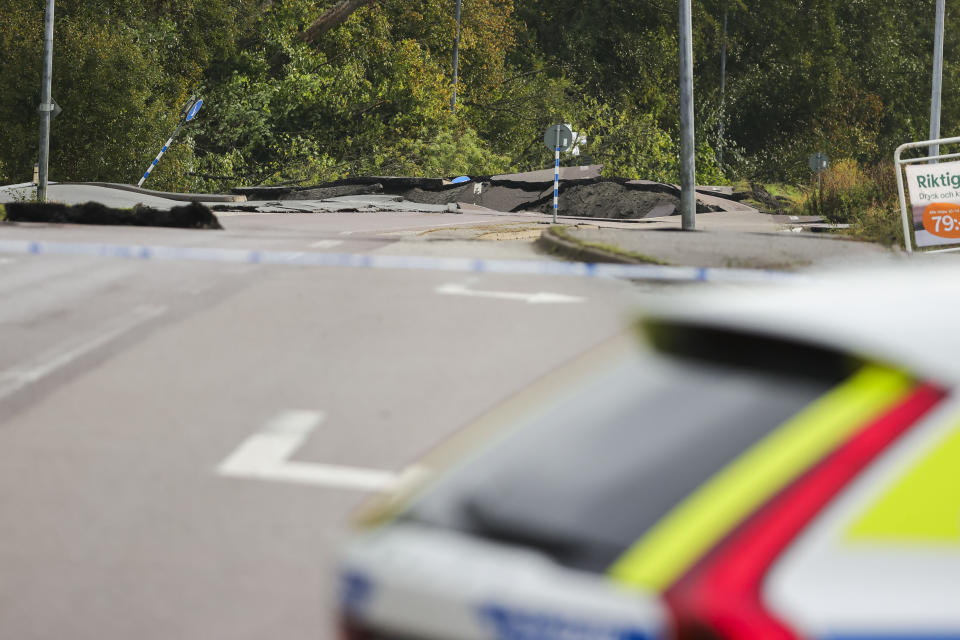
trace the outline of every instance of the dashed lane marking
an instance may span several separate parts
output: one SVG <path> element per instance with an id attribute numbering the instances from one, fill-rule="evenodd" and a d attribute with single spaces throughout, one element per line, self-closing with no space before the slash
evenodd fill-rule
<path id="1" fill-rule="evenodd" d="M 321 240 L 310 244 L 310 248 L 323 249 L 329 249 L 334 248 L 343 244 L 343 240 L 334 240 L 329 239 L 325 240 Z"/>
<path id="2" fill-rule="evenodd" d="M 435 292 L 440 295 L 451 295 L 517 301 L 533 304 L 565 304 L 586 302 L 586 298 L 546 292 L 529 293 L 502 291 L 495 291 L 473 290 L 462 284 L 450 283 L 436 288 Z"/>
<path id="3" fill-rule="evenodd" d="M 0 371 L 0 401 L 51 374 L 83 356 L 102 347 L 139 326 L 167 312 L 166 306 L 140 306 L 108 323 L 105 329 L 93 336 L 82 340 L 65 343 L 41 354 L 32 360 L 4 371 Z"/>

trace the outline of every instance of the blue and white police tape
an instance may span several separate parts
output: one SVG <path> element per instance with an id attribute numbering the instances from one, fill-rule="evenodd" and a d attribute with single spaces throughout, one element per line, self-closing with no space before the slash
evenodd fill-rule
<path id="1" fill-rule="evenodd" d="M 0 254 L 67 255 L 140 260 L 209 262 L 242 264 L 381 269 L 398 269 L 503 274 L 613 278 L 673 282 L 772 283 L 805 281 L 808 277 L 776 271 L 625 264 L 588 263 L 535 260 L 487 260 L 479 259 L 288 251 L 268 251 L 240 249 L 84 243 L 70 243 L 20 240 L 0 240 Z"/>

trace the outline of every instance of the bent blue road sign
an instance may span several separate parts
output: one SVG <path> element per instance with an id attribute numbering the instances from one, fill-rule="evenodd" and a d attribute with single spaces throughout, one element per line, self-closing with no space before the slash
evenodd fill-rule
<path id="1" fill-rule="evenodd" d="M 195 118 L 198 112 L 203 104 L 203 100 L 199 98 L 192 106 L 187 114 L 185 121 L 189 122 L 190 121 Z"/>

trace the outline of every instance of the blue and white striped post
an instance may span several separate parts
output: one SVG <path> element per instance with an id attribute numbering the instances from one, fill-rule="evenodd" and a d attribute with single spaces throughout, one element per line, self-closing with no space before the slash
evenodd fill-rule
<path id="1" fill-rule="evenodd" d="M 171 145 L 183 126 L 184 122 L 181 122 L 153 161 L 141 178 L 137 186 L 141 187 L 142 185 L 149 176 L 160 160 Z"/>
<path id="2" fill-rule="evenodd" d="M 556 133 L 555 158 L 555 178 L 554 185 L 553 208 L 553 223 L 556 224 L 558 219 L 558 205 L 559 183 L 560 161 L 560 128 L 557 126 Z"/>
<path id="3" fill-rule="evenodd" d="M 557 223 L 559 199 L 560 152 L 568 150 L 573 143 L 574 136 L 572 131 L 568 125 L 562 124 L 550 126 L 544 134 L 544 143 L 547 148 L 554 150 L 554 165 L 555 169 L 554 178 L 553 217 L 553 222 Z"/>
<path id="4" fill-rule="evenodd" d="M 140 187 L 150 175 L 165 153 L 170 147 L 184 125 L 194 119 L 203 104 L 203 99 L 197 99 L 194 95 L 186 104 L 182 109 L 180 115 L 180 121 L 177 127 L 171 136 L 164 145 L 156 157 L 141 178 L 137 186 Z"/>

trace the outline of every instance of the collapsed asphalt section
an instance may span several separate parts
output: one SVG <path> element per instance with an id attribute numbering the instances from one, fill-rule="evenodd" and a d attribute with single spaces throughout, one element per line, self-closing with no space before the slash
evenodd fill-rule
<path id="1" fill-rule="evenodd" d="M 100 203 L 92 202 L 72 206 L 55 203 L 18 202 L 5 204 L 6 220 L 12 222 L 35 222 L 102 225 L 117 225 L 209 229 L 222 229 L 218 219 L 209 208 L 196 202 L 164 210 L 138 205 L 131 209 L 120 209 L 108 207 Z"/>
<path id="2" fill-rule="evenodd" d="M 276 202 L 377 195 L 399 197 L 408 202 L 436 206 L 470 205 L 501 212 L 552 212 L 553 169 L 522 173 L 491 176 L 472 176 L 468 181 L 456 183 L 444 179 L 379 176 L 354 177 L 312 186 L 254 187 L 233 188 L 233 194 L 246 196 L 248 200 L 271 200 Z M 559 204 L 562 215 L 629 220 L 679 215 L 680 190 L 678 186 L 653 181 L 601 177 L 602 165 L 560 168 Z M 733 200 L 716 196 L 721 195 L 713 191 L 709 194 L 698 192 L 697 213 L 704 213 L 745 207 Z"/>

